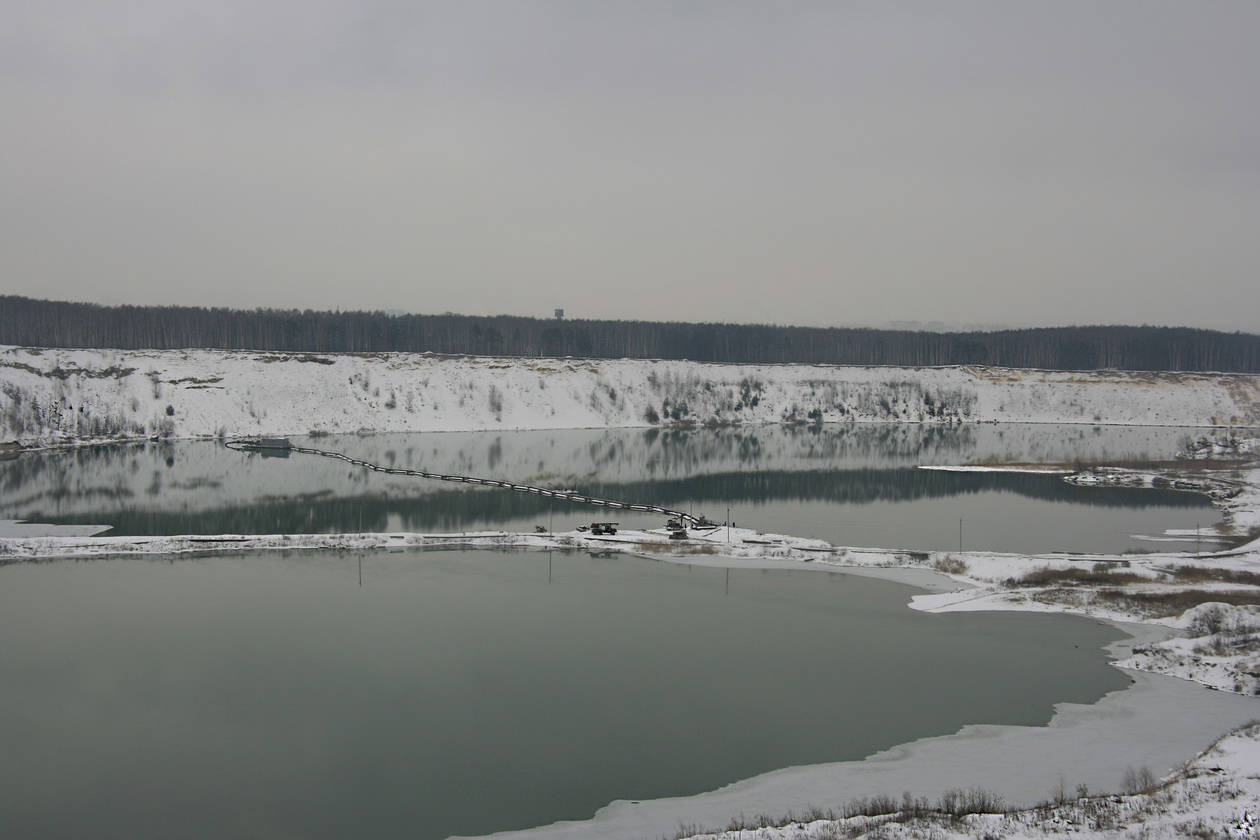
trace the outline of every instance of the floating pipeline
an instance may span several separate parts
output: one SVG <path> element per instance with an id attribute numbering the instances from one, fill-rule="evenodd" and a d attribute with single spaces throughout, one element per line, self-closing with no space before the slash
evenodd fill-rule
<path id="1" fill-rule="evenodd" d="M 244 438 L 224 442 L 226 447 L 235 451 L 258 452 L 266 456 L 287 457 L 290 453 L 308 454 L 337 459 L 378 472 L 391 475 L 403 475 L 458 483 L 471 484 L 511 490 L 580 503 L 622 510 L 662 514 L 694 526 L 709 525 L 704 519 L 685 512 L 654 505 L 641 504 L 586 496 L 571 490 L 558 490 L 471 476 L 441 474 L 401 468 L 386 467 L 339 453 L 312 448 L 295 446 L 285 438 Z"/>

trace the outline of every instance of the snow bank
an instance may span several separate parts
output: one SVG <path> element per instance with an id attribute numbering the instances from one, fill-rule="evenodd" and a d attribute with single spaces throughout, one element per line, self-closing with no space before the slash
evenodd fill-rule
<path id="1" fill-rule="evenodd" d="M 1124 795 L 1092 795 L 1005 814 L 977 813 L 962 816 L 946 813 L 919 813 L 896 810 L 886 816 L 817 819 L 818 808 L 799 809 L 799 818 L 777 825 L 693 835 L 692 840 L 833 840 L 839 838 L 892 840 L 930 838 L 938 840 L 970 840 L 974 838 L 1005 838 L 1012 840 L 1068 836 L 1085 840 L 1138 837 L 1153 840 L 1193 837 L 1212 838 L 1255 837 L 1260 831 L 1260 725 L 1248 725 L 1231 732 L 1191 762 L 1164 780 L 1147 779 L 1138 768 L 1128 778 Z M 743 818 L 743 822 L 755 827 L 757 818 Z"/>
<path id="2" fill-rule="evenodd" d="M 370 432 L 633 427 L 661 424 L 745 424 L 874 421 L 941 423 L 1005 421 L 1014 422 L 1189 426 L 1260 425 L 1260 375 L 1110 372 L 1061 372 L 970 367 L 892 368 L 791 365 L 726 365 L 672 361 L 447 357 L 424 354 L 305 354 L 201 350 L 167 351 L 63 350 L 10 347 L 0 349 L 0 439 L 31 444 L 133 437 L 206 437 L 254 434 L 285 435 Z"/>

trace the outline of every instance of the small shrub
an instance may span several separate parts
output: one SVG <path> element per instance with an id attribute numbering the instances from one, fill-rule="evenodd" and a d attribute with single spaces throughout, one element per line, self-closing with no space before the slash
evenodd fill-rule
<path id="1" fill-rule="evenodd" d="M 1260 586 L 1260 573 L 1241 570 L 1189 565 L 1182 565 L 1162 570 L 1180 581 L 1194 582 L 1213 581 L 1255 586 Z"/>
<path id="2" fill-rule="evenodd" d="M 1121 790 L 1125 795 L 1133 795 L 1150 792 L 1155 788 L 1157 781 L 1150 769 L 1144 765 L 1139 768 L 1129 766 L 1126 770 L 1122 779 Z"/>
<path id="3" fill-rule="evenodd" d="M 1214 604 L 1199 611 L 1191 621 L 1188 629 L 1192 637 L 1212 636 L 1222 632 L 1225 628 L 1227 623 L 1227 612 L 1222 606 Z"/>
<path id="4" fill-rule="evenodd" d="M 1132 572 L 1114 572 L 1103 564 L 1096 564 L 1089 570 L 1074 568 L 1055 568 L 1047 566 L 1037 567 L 1022 577 L 1006 579 L 1007 587 L 1033 587 L 1056 586 L 1067 584 L 1090 585 L 1110 585 L 1148 582 L 1147 578 Z M 1098 566 L 1105 566 L 1101 571 Z"/>
<path id="5" fill-rule="evenodd" d="M 489 408 L 497 420 L 502 420 L 503 402 L 503 398 L 501 393 L 495 385 L 491 385 L 488 394 L 488 400 Z"/>
<path id="6" fill-rule="evenodd" d="M 938 810 L 943 813 L 957 819 L 970 814 L 991 814 L 1002 813 L 1006 810 L 1004 802 L 1000 796 L 979 788 L 975 788 L 966 791 L 960 790 L 951 790 L 942 795 Z"/>
<path id="7" fill-rule="evenodd" d="M 965 561 L 951 554 L 947 554 L 942 557 L 937 558 L 933 565 L 936 570 L 946 574 L 962 575 L 967 573 L 969 566 Z"/>
<path id="8" fill-rule="evenodd" d="M 719 552 L 715 546 L 706 544 L 694 545 L 682 545 L 675 543 L 640 542 L 636 544 L 636 550 L 642 553 L 658 555 L 662 554 L 683 556 L 688 555 L 714 555 Z"/>
<path id="9" fill-rule="evenodd" d="M 1153 617 L 1175 616 L 1204 603 L 1219 602 L 1234 605 L 1260 605 L 1260 592 L 1196 590 L 1184 590 L 1168 592 L 1128 592 L 1118 589 L 1104 589 L 1097 592 L 1097 599 Z"/>

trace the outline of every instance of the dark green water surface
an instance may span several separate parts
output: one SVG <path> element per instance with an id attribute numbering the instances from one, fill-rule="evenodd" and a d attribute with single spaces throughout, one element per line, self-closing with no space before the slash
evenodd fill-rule
<path id="1" fill-rule="evenodd" d="M 882 581 L 810 570 L 732 571 L 588 554 L 434 551 L 366 554 L 288 554 L 48 562 L 0 566 L 0 838 L 443 838 L 587 817 L 610 800 L 693 794 L 784 766 L 857 758 L 912 739 L 952 732 L 969 723 L 1045 724 L 1056 702 L 1088 703 L 1128 682 L 1101 654 L 1118 632 L 1091 621 L 1053 616 L 991 613 L 928 615 L 906 609 L 913 589 Z"/>

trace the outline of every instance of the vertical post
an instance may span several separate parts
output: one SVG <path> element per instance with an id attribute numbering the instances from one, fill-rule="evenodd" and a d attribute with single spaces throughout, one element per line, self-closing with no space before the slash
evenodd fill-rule
<path id="1" fill-rule="evenodd" d="M 959 520 L 959 552 L 962 553 L 963 549 L 963 520 L 961 517 Z"/>
<path id="2" fill-rule="evenodd" d="M 729 595 L 729 581 L 730 569 L 728 566 L 726 570 L 725 581 L 725 595 Z"/>
<path id="3" fill-rule="evenodd" d="M 359 586 L 362 587 L 362 556 L 360 555 L 358 559 Z"/>
<path id="4" fill-rule="evenodd" d="M 726 534 L 728 546 L 731 541 L 731 537 L 730 528 L 731 530 L 730 512 L 729 505 L 727 506 L 726 525 Z"/>

